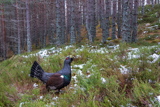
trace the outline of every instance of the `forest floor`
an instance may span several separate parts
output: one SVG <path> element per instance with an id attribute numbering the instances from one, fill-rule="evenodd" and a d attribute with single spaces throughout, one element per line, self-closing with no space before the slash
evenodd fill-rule
<path id="1" fill-rule="evenodd" d="M 82 44 L 78 46 L 74 45 L 70 45 L 56 48 L 54 47 L 46 49 L 38 50 L 34 52 L 30 53 L 24 53 L 23 55 L 15 56 L 5 61 L 0 64 L 0 86 L 2 87 L 0 92 L 1 96 L 1 106 L 8 106 L 6 105 L 15 106 L 25 107 L 32 106 L 38 106 L 42 107 L 47 106 L 74 106 L 72 107 L 81 106 L 85 106 L 89 107 L 96 106 L 120 106 L 124 107 L 129 106 L 159 106 L 160 77 L 160 47 L 157 43 L 153 43 L 147 46 L 138 46 L 135 44 L 114 44 L 113 46 L 105 45 L 99 42 L 99 44 Z M 47 94 L 45 89 L 45 85 L 39 80 L 35 78 L 31 78 L 29 74 L 32 64 L 36 60 L 46 72 L 56 72 L 60 70 L 63 66 L 63 62 L 66 56 L 71 55 L 75 56 L 72 65 L 72 79 L 70 85 L 63 89 L 64 93 L 56 94 L 54 90 Z"/>

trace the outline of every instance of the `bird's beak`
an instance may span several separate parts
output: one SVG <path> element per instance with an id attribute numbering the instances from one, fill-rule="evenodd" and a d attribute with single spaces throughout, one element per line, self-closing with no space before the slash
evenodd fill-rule
<path id="1" fill-rule="evenodd" d="M 74 56 L 70 55 L 71 61 L 73 61 L 73 57 Z"/>
<path id="2" fill-rule="evenodd" d="M 73 58 L 72 54 L 71 56 L 70 54 L 70 58 Z"/>

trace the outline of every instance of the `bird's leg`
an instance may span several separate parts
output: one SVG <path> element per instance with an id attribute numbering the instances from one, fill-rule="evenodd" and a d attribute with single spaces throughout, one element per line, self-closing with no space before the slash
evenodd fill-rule
<path id="1" fill-rule="evenodd" d="M 48 86 L 47 89 L 48 93 L 50 90 L 50 88 Z"/>
<path id="2" fill-rule="evenodd" d="M 60 92 L 60 89 L 58 89 L 58 92 Z"/>
<path id="3" fill-rule="evenodd" d="M 59 88 L 58 90 L 54 93 L 59 94 L 60 90 Z"/>

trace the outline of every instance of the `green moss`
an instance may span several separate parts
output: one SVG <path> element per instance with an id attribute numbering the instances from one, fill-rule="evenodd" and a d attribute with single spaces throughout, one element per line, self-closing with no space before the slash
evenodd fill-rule
<path id="1" fill-rule="evenodd" d="M 155 39 L 151 42 L 154 43 L 158 43 L 159 41 L 159 39 Z"/>
<path id="2" fill-rule="evenodd" d="M 108 37 L 107 40 L 111 40 L 111 37 Z"/>

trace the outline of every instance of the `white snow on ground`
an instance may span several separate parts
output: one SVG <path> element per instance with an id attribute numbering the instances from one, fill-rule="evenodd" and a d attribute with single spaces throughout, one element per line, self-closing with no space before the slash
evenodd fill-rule
<path id="1" fill-rule="evenodd" d="M 88 78 L 91 76 L 91 75 L 90 74 L 85 77 Z"/>
<path id="2" fill-rule="evenodd" d="M 121 68 L 119 68 L 121 73 L 123 74 L 127 74 L 128 72 L 128 68 L 127 70 L 126 66 L 120 65 Z"/>
<path id="3" fill-rule="evenodd" d="M 75 46 L 71 45 L 68 45 L 70 46 L 65 46 L 64 49 L 60 48 L 57 49 L 54 47 L 50 49 L 43 49 L 38 52 L 34 54 L 24 55 L 21 56 L 25 58 L 26 58 L 34 56 L 40 56 L 42 58 L 51 56 L 49 55 L 52 54 L 57 55 L 62 52 L 62 49 L 64 51 Z M 102 53 L 100 54 L 108 53 L 108 49 L 104 47 L 99 49 L 98 50 L 96 46 L 89 46 L 87 47 L 96 48 L 94 49 L 88 50 L 89 52 L 96 53 Z M 82 50 L 86 47 L 82 45 L 80 46 L 82 47 L 75 49 L 76 53 L 78 51 L 84 51 Z M 114 49 L 118 49 L 119 45 L 114 45 L 116 46 L 110 46 Z"/>
<path id="4" fill-rule="evenodd" d="M 53 100 L 57 100 L 59 98 L 57 96 L 52 98 Z"/>
<path id="5" fill-rule="evenodd" d="M 55 102 L 51 102 L 51 105 L 56 105 Z"/>
<path id="6" fill-rule="evenodd" d="M 128 59 L 139 58 L 141 56 L 136 54 L 136 53 L 140 51 L 139 50 L 138 48 L 130 48 L 127 50 L 131 52 L 128 52 Z"/>
<path id="7" fill-rule="evenodd" d="M 148 56 L 154 59 L 153 61 L 147 61 L 150 63 L 155 63 L 160 57 L 160 55 L 155 54 Z"/>
<path id="8" fill-rule="evenodd" d="M 80 55 L 76 55 L 76 58 L 81 58 L 81 56 Z"/>
<path id="9" fill-rule="evenodd" d="M 76 75 L 71 77 L 74 79 L 75 83 L 79 82 L 77 80 L 77 76 Z"/>
<path id="10" fill-rule="evenodd" d="M 65 49 L 66 50 L 72 47 L 75 47 L 72 45 L 68 45 L 70 46 L 66 46 Z"/>
<path id="11" fill-rule="evenodd" d="M 104 54 L 105 53 L 109 53 L 107 49 L 105 48 L 102 48 L 98 49 L 91 49 L 90 52 L 93 53 L 99 53 Z"/>
<path id="12" fill-rule="evenodd" d="M 101 77 L 102 83 L 105 83 L 106 82 L 105 78 Z"/>
<path id="13" fill-rule="evenodd" d="M 160 96 L 157 96 L 157 99 L 160 104 Z"/>
<path id="14" fill-rule="evenodd" d="M 43 99 L 43 96 L 40 96 L 40 99 Z"/>
<path id="15" fill-rule="evenodd" d="M 77 72 L 79 75 L 83 75 L 82 70 L 78 70 Z"/>
<path id="16" fill-rule="evenodd" d="M 26 104 L 24 103 L 29 103 L 27 102 L 21 102 L 19 106 L 20 107 L 24 107 L 22 105 Z"/>
<path id="17" fill-rule="evenodd" d="M 83 66 L 86 64 L 82 64 L 78 65 L 74 65 L 73 67 L 83 69 Z"/>
<path id="18" fill-rule="evenodd" d="M 23 107 L 22 106 L 24 103 L 25 102 L 21 102 L 19 106 L 19 107 Z"/>
<path id="19" fill-rule="evenodd" d="M 35 88 L 39 87 L 38 86 L 38 84 L 34 83 L 33 86 Z"/>
<path id="20" fill-rule="evenodd" d="M 119 48 L 119 44 L 117 45 L 110 46 L 108 45 L 106 46 L 110 49 L 114 49 L 115 50 Z"/>

